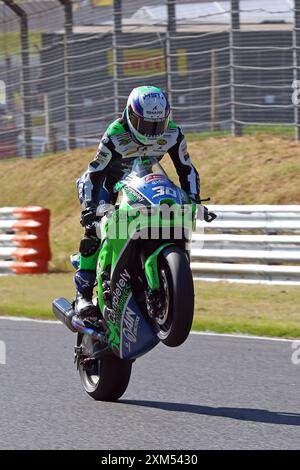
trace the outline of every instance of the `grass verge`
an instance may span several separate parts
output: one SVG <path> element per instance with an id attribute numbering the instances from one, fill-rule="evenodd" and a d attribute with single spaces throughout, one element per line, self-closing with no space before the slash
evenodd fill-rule
<path id="1" fill-rule="evenodd" d="M 199 140 L 189 139 L 189 149 L 193 162 L 201 175 L 202 197 L 211 196 L 211 204 L 299 204 L 300 144 L 290 139 L 275 136 L 260 134 L 258 135 L 233 138 L 229 136 Z M 76 192 L 75 181 L 86 169 L 95 154 L 95 148 L 89 148 L 28 160 L 20 159 L 0 162 L 0 179 L 1 183 L 0 206 L 33 204 L 48 207 L 51 211 L 51 227 L 50 232 L 53 255 L 51 269 L 63 271 L 70 270 L 69 254 L 77 250 L 83 227 L 79 225 L 80 209 Z M 162 161 L 171 178 L 179 182 L 170 158 L 166 156 Z"/>
<path id="2" fill-rule="evenodd" d="M 258 124 L 254 125 L 247 125 L 243 126 L 242 131 L 243 137 L 252 136 L 258 136 L 263 135 L 271 137 L 275 136 L 283 138 L 294 138 L 295 130 L 294 126 L 290 125 L 265 125 Z M 214 131 L 188 132 L 186 135 L 188 141 L 203 140 L 210 138 L 227 137 L 231 136 L 231 130 L 216 130 Z"/>
<path id="3" fill-rule="evenodd" d="M 300 338 L 300 292 L 298 287 L 292 286 L 241 285 L 223 282 L 214 283 L 195 281 L 196 302 L 195 317 L 193 326 L 194 330 L 236 333 L 244 333 L 268 336 L 276 336 L 286 338 Z M 55 297 L 64 296 L 72 300 L 74 290 L 71 273 L 53 273 L 53 274 L 34 276 L 9 276 L 1 278 L 0 315 L 25 316 L 33 318 L 54 319 L 51 309 L 51 302 Z"/>

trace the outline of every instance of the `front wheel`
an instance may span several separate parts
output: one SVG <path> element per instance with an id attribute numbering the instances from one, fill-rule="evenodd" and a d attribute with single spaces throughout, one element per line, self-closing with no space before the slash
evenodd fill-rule
<path id="1" fill-rule="evenodd" d="M 190 332 L 192 324 L 194 311 L 194 290 L 193 279 L 188 259 L 184 252 L 179 248 L 175 246 L 170 246 L 162 251 L 159 258 L 159 266 L 158 264 L 160 282 L 162 293 L 162 308 L 154 320 L 158 332 L 158 336 L 161 341 L 168 346 L 173 347 L 181 345 L 186 339 Z"/>

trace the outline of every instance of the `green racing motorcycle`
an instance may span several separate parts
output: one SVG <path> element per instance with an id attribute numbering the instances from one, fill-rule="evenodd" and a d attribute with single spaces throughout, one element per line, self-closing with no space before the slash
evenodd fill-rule
<path id="1" fill-rule="evenodd" d="M 69 329 L 77 334 L 77 341 L 75 349 L 75 359 L 84 389 L 94 400 L 114 401 L 119 399 L 124 393 L 129 383 L 133 362 L 152 349 L 160 342 L 171 347 L 176 347 L 182 344 L 188 336 L 192 325 L 194 310 L 194 290 L 192 273 L 190 267 L 190 243 L 197 216 L 197 205 L 191 202 L 186 193 L 174 184 L 154 157 L 127 157 L 112 165 L 111 171 L 117 175 L 117 181 L 113 190 L 119 194 L 119 203 L 113 206 L 106 205 L 99 208 L 99 221 L 96 228 L 101 244 L 97 261 L 97 296 L 94 300 L 99 310 L 99 315 L 96 319 L 83 320 L 76 315 L 72 304 L 64 298 L 59 298 L 53 301 L 53 312 Z M 213 220 L 214 214 L 208 212 L 208 221 Z M 72 261 L 77 268 L 77 258 L 73 256 Z"/>

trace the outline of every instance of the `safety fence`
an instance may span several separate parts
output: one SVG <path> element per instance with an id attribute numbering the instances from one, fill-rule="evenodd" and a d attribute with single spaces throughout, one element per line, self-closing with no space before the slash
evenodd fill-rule
<path id="1" fill-rule="evenodd" d="M 299 97 L 300 93 L 300 0 L 197 0 L 84 0 L 0 0 L 0 159 L 18 155 L 29 157 L 82 146 L 94 145 L 109 123 L 121 115 L 132 87 L 144 84 L 162 86 L 168 93 L 172 107 L 172 117 L 188 132 L 230 132 L 234 135 L 273 128 L 300 139 Z"/>
<path id="2" fill-rule="evenodd" d="M 252 206 L 232 205 L 225 206 L 220 205 L 208 207 L 218 215 L 217 219 L 209 224 L 197 220 L 197 233 L 193 236 L 192 249 L 192 269 L 195 279 L 214 280 L 229 280 L 241 282 L 259 282 L 285 284 L 300 284 L 300 205 L 256 205 Z"/>
<path id="3" fill-rule="evenodd" d="M 49 239 L 50 210 L 36 206 L 28 206 L 26 207 L 6 207 L 0 208 L 0 274 L 35 274 L 48 272 L 48 263 L 51 258 L 51 253 Z"/>

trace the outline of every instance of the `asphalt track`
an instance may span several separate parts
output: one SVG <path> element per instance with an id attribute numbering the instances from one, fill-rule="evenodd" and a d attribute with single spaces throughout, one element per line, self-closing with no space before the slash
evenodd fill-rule
<path id="1" fill-rule="evenodd" d="M 191 335 L 183 346 L 174 350 L 161 345 L 135 363 L 130 384 L 121 401 L 117 403 L 94 402 L 83 390 L 73 363 L 73 344 L 75 336 L 60 324 L 9 321 L 1 319 L 0 324 L 0 340 L 5 341 L 7 353 L 6 365 L 0 365 L 0 449 L 150 449 L 154 450 L 169 449 L 300 449 L 300 367 L 291 363 L 292 343 L 287 341 L 273 341 L 223 336 Z"/>

